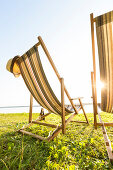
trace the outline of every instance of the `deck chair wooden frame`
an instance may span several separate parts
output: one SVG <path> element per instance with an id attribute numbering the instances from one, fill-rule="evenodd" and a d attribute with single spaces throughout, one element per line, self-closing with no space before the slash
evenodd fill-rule
<path id="1" fill-rule="evenodd" d="M 51 57 L 41 37 L 39 35 L 38 40 L 40 41 L 36 44 L 34 45 L 39 46 L 40 44 L 45 53 L 53 69 L 54 70 L 57 77 L 61 85 L 61 99 L 62 113 L 61 117 L 62 121 L 62 124 L 59 126 L 53 124 L 41 122 L 42 119 L 47 116 L 51 114 L 52 113 L 48 113 L 45 115 L 40 117 L 35 120 L 32 120 L 32 111 L 33 101 L 33 97 L 31 93 L 30 97 L 30 101 L 29 116 L 29 124 L 22 128 L 17 131 L 31 136 L 38 139 L 43 140 L 47 140 L 49 141 L 53 139 L 62 131 L 63 134 L 65 134 L 66 130 L 66 125 L 73 119 L 75 115 L 77 115 L 80 110 L 82 109 L 83 113 L 85 117 L 86 121 L 77 121 L 75 122 L 81 123 L 85 123 L 89 124 L 85 111 L 83 107 L 83 105 L 81 101 L 81 98 L 75 98 L 79 100 L 80 106 L 78 109 L 75 106 L 73 102 L 74 99 L 71 99 L 71 98 L 64 84 L 64 79 L 60 77 L 60 76 Z M 53 133 L 53 134 L 45 138 L 46 137 L 39 136 L 30 132 L 24 130 L 27 128 L 33 125 L 33 124 L 37 124 L 47 126 L 54 128 L 56 128 Z M 70 117 L 66 120 L 65 119 L 65 113 L 64 92 L 65 92 L 70 102 L 70 103 L 74 110 L 74 114 L 73 112 Z"/>
<path id="2" fill-rule="evenodd" d="M 98 110 L 97 97 L 97 93 L 96 78 L 96 63 L 95 48 L 95 41 L 94 36 L 95 38 L 94 31 L 94 25 L 96 21 L 96 18 L 93 17 L 93 13 L 90 14 L 91 30 L 91 34 L 92 44 L 92 48 L 93 64 L 93 72 L 91 72 L 91 76 L 92 90 L 93 105 L 94 119 L 94 126 L 96 130 L 97 128 L 97 126 L 101 126 L 102 128 L 103 135 L 107 151 L 108 155 L 109 158 L 112 163 L 113 161 L 113 156 L 111 144 L 106 131 L 105 126 L 109 126 L 113 127 L 113 123 L 103 122 L 101 118 L 100 114 Z M 101 122 L 97 122 L 97 114 L 99 118 L 99 120 Z"/>

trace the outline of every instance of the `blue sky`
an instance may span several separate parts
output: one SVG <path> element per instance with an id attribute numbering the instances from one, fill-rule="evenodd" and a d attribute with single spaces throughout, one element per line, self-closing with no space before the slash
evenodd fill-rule
<path id="1" fill-rule="evenodd" d="M 80 1 L 72 0 L 8 0 L 1 0 L 0 3 L 0 106 L 23 105 L 29 105 L 29 93 L 21 77 L 17 79 L 5 69 L 7 60 L 17 55 L 21 55 L 25 52 L 37 42 L 37 37 L 40 35 L 43 39 L 61 76 L 64 77 L 64 81 L 69 92 L 72 97 L 76 97 L 80 96 L 89 97 L 91 96 L 91 86 L 90 73 L 92 70 L 92 57 L 90 23 L 90 13 L 94 12 L 94 16 L 97 16 L 106 12 L 113 10 L 113 0 L 78 0 Z M 54 74 L 48 63 L 46 58 L 42 52 L 42 60 L 45 65 L 44 66 L 46 72 L 53 88 L 56 92 L 60 99 L 60 87 L 59 83 L 55 77 L 54 79 Z"/>

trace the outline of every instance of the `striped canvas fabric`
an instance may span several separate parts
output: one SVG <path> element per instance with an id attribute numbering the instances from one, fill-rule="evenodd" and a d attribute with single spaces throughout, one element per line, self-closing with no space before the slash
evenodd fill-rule
<path id="1" fill-rule="evenodd" d="M 110 12 L 95 18 L 96 22 L 96 31 L 97 39 L 98 49 L 99 59 L 100 73 L 100 77 L 101 81 L 104 83 L 104 88 L 102 88 L 101 93 L 101 110 L 107 112 L 113 112 L 113 49 L 112 51 L 113 47 L 112 30 L 113 12 L 113 11 Z"/>
<path id="2" fill-rule="evenodd" d="M 61 103 L 60 102 L 54 93 L 48 81 L 43 68 L 40 58 L 38 50 L 39 49 L 35 46 L 33 46 L 30 50 L 23 55 L 22 55 L 18 61 L 19 66 L 20 68 L 21 74 L 27 87 L 35 99 L 41 106 L 49 111 L 49 112 L 61 115 L 62 113 Z M 66 108 L 65 109 L 65 113 L 67 116 L 70 112 L 71 113 L 73 112 Z"/>
<path id="3" fill-rule="evenodd" d="M 107 24 L 113 22 L 113 11 L 109 11 L 111 12 L 106 13 L 95 18 L 96 22 L 96 27 L 99 27 L 105 24 Z"/>

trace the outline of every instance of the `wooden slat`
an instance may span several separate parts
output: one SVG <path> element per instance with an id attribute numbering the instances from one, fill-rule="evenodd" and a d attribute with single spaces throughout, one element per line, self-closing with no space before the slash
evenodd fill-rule
<path id="1" fill-rule="evenodd" d="M 62 113 L 62 132 L 64 135 L 66 131 L 65 118 L 65 113 L 64 100 L 64 80 L 65 79 L 61 78 L 61 99 Z"/>
<path id="2" fill-rule="evenodd" d="M 91 77 L 92 91 L 93 102 L 93 106 L 94 120 L 94 126 L 96 130 L 97 128 L 97 121 L 95 109 L 95 98 L 94 94 L 95 96 L 94 89 L 94 74 L 95 73 L 91 72 Z"/>
<path id="3" fill-rule="evenodd" d="M 110 161 L 113 162 L 113 154 L 111 150 L 112 150 L 111 146 L 106 146 L 107 151 L 108 155 Z"/>
<path id="4" fill-rule="evenodd" d="M 102 127 L 103 135 L 106 147 L 108 155 L 109 158 L 112 163 L 113 161 L 113 156 L 111 144 L 109 139 L 105 128 L 104 123 L 103 123 L 99 112 L 98 114 L 100 122 L 101 123 L 103 124 Z"/>
<path id="5" fill-rule="evenodd" d="M 77 113 L 73 113 L 66 121 L 66 125 L 73 119 L 76 114 Z"/>
<path id="6" fill-rule="evenodd" d="M 31 93 L 30 96 L 30 102 L 29 115 L 29 123 L 32 122 L 32 111 L 33 101 L 33 97 Z"/>
<path id="7" fill-rule="evenodd" d="M 75 98 L 70 99 L 73 100 L 83 99 L 83 97 L 79 97 Z"/>
<path id="8" fill-rule="evenodd" d="M 87 125 L 87 122 L 81 121 L 76 121 L 72 120 L 71 122 L 82 123 L 86 123 Z"/>
<path id="9" fill-rule="evenodd" d="M 49 124 L 44 122 L 35 121 L 31 121 L 33 122 L 31 123 L 38 124 L 51 127 L 53 128 L 57 128 L 58 126 L 53 124 Z"/>
<path id="10" fill-rule="evenodd" d="M 104 126 L 110 126 L 113 127 L 113 123 L 103 122 L 105 123 L 98 123 L 96 124 L 99 126 L 103 126 L 103 125 L 104 124 Z"/>
<path id="11" fill-rule="evenodd" d="M 33 134 L 33 133 L 22 130 L 20 130 L 18 131 L 24 134 L 29 135 L 37 139 L 44 140 L 46 140 L 46 138 Z"/>
<path id="12" fill-rule="evenodd" d="M 79 97 L 79 101 L 84 115 L 87 123 L 89 124 L 89 122 L 86 115 L 85 111 L 80 98 Z"/>
<path id="13" fill-rule="evenodd" d="M 39 42 L 34 45 L 38 47 L 40 44 L 40 42 Z"/>
<path id="14" fill-rule="evenodd" d="M 96 22 L 96 20 L 97 19 L 93 18 L 93 22 Z"/>
<path id="15" fill-rule="evenodd" d="M 96 63 L 95 59 L 96 61 L 95 56 L 95 46 L 94 33 L 94 25 L 93 14 L 94 13 L 90 14 L 91 27 L 91 31 L 92 45 L 92 49 L 93 61 L 93 65 L 94 79 L 94 100 L 93 98 L 94 102 L 94 106 L 93 104 L 94 110 L 95 113 L 93 114 L 97 114 L 97 95 L 96 82 Z"/>
<path id="16" fill-rule="evenodd" d="M 32 123 L 27 124 L 26 126 L 24 126 L 20 129 L 17 131 L 23 130 L 27 128 L 28 128 L 34 124 Z"/>
<path id="17" fill-rule="evenodd" d="M 78 110 L 78 112 L 82 109 L 81 106 Z"/>

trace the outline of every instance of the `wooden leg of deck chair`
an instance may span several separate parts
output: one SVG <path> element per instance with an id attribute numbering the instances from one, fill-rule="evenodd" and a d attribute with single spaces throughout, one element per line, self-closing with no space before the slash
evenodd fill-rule
<path id="1" fill-rule="evenodd" d="M 96 130 L 97 128 L 96 116 L 97 114 L 97 96 L 96 81 L 96 68 L 95 53 L 95 47 L 94 32 L 94 21 L 93 14 L 94 13 L 90 14 L 91 27 L 91 31 L 92 43 L 92 48 L 93 62 L 93 69 L 94 73 L 90 73 L 93 75 L 92 79 L 93 77 L 92 81 L 93 80 L 92 86 L 93 94 L 93 101 L 94 115 L 94 126 Z"/>
<path id="2" fill-rule="evenodd" d="M 62 132 L 64 135 L 66 131 L 65 120 L 65 112 L 64 99 L 64 80 L 65 79 L 61 78 L 61 98 L 62 112 Z"/>
<path id="3" fill-rule="evenodd" d="M 95 107 L 95 100 L 94 87 L 94 82 L 93 75 L 94 77 L 93 72 L 91 72 L 91 76 L 92 88 L 92 93 L 93 101 L 93 105 L 94 119 L 94 126 L 96 130 L 97 128 L 97 119 L 96 115 L 97 115 Z"/>
<path id="4" fill-rule="evenodd" d="M 41 118 L 41 120 L 45 120 L 45 117 L 43 117 L 44 116 L 44 108 L 41 108 L 40 116 L 39 117 Z M 42 117 L 43 117 L 43 118 Z"/>
<path id="5" fill-rule="evenodd" d="M 86 115 L 85 111 L 83 107 L 83 105 L 80 98 L 79 99 L 79 103 L 80 101 L 81 108 L 83 111 L 83 113 L 85 117 L 87 123 L 89 124 L 89 122 Z"/>
<path id="6" fill-rule="evenodd" d="M 54 139 L 61 131 L 62 129 L 62 125 L 56 129 L 55 130 L 52 135 L 47 138 L 48 141 L 50 141 Z M 71 116 L 65 121 L 65 125 L 66 125 L 73 119 L 76 114 L 77 113 L 75 113 L 71 114 Z"/>
<path id="7" fill-rule="evenodd" d="M 33 97 L 31 93 L 30 95 L 30 102 L 29 115 L 29 123 L 33 122 L 32 121 L 32 109 L 33 101 Z"/>

